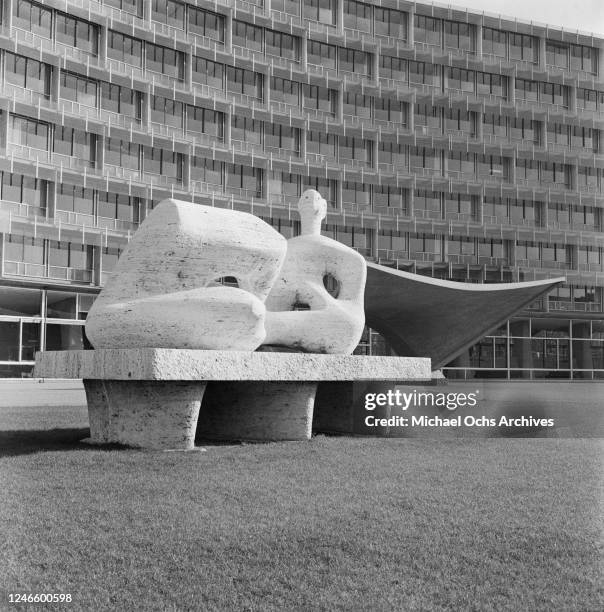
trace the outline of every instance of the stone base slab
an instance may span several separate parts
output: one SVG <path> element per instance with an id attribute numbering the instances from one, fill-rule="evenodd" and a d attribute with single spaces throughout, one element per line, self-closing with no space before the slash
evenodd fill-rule
<path id="1" fill-rule="evenodd" d="M 431 359 L 316 354 L 163 349 L 102 349 L 91 351 L 42 352 L 37 354 L 34 376 L 44 378 L 83 378 L 87 396 L 92 444 L 116 443 L 148 449 L 187 450 L 194 448 L 195 434 L 200 439 L 265 441 L 310 439 L 317 383 L 364 381 L 428 382 L 431 378 Z M 344 394 L 326 401 L 344 411 L 351 406 Z"/>

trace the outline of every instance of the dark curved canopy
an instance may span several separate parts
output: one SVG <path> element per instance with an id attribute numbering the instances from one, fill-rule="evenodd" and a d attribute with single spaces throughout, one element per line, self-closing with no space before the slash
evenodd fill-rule
<path id="1" fill-rule="evenodd" d="M 564 282 L 564 277 L 528 282 L 488 284 L 479 284 L 445 281 L 393 269 L 368 262 L 365 296 L 365 312 L 367 325 L 382 334 L 398 355 L 428 357 L 432 358 L 432 369 L 439 369 L 485 335 L 502 324 L 513 315 L 560 283 Z"/>

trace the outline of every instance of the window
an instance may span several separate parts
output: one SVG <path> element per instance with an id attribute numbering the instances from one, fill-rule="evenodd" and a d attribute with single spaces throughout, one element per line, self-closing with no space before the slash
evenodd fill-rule
<path id="1" fill-rule="evenodd" d="M 271 77 L 271 88 L 270 97 L 271 101 L 280 102 L 294 106 L 300 106 L 300 85 L 298 82 L 278 77 Z"/>
<path id="2" fill-rule="evenodd" d="M 142 110 L 142 93 L 131 89 L 127 87 L 113 84 L 106 82 L 101 82 L 101 108 L 104 110 L 128 116 L 140 121 Z"/>
<path id="3" fill-rule="evenodd" d="M 546 43 L 546 64 L 549 66 L 568 68 L 569 64 L 569 48 L 566 44 L 548 40 Z"/>
<path id="4" fill-rule="evenodd" d="M 483 53 L 502 58 L 506 58 L 506 32 L 486 27 L 483 27 Z"/>
<path id="5" fill-rule="evenodd" d="M 457 68 L 448 68 L 448 72 L 447 85 L 448 89 L 451 89 L 470 93 L 474 92 L 474 71 Z"/>
<path id="6" fill-rule="evenodd" d="M 209 38 L 219 42 L 224 42 L 225 38 L 225 17 L 216 13 L 208 11 L 188 5 L 188 28 L 189 32 Z"/>
<path id="7" fill-rule="evenodd" d="M 418 104 L 415 105 L 414 123 L 418 126 L 425 126 L 439 130 L 440 130 L 442 123 L 441 119 L 442 115 L 441 109 L 430 104 Z"/>
<path id="8" fill-rule="evenodd" d="M 11 114 L 9 118 L 9 123 L 8 142 L 11 143 L 28 147 L 39 150 L 48 151 L 49 145 L 48 139 L 49 135 L 49 124 L 20 116 Z"/>
<path id="9" fill-rule="evenodd" d="M 539 163 L 537 160 L 529 159 L 516 159 L 516 176 L 517 180 L 532 183 L 539 183 Z"/>
<path id="10" fill-rule="evenodd" d="M 51 66 L 33 59 L 14 54 L 7 51 L 5 54 L 5 83 L 14 85 L 25 88 L 42 95 L 46 98 L 50 98 L 50 86 L 52 70 Z"/>
<path id="11" fill-rule="evenodd" d="M 25 176 L 17 173 L 1 172 L 0 195 L 0 199 L 7 201 L 32 205 L 35 207 L 45 209 L 47 202 L 47 181 Z"/>
<path id="12" fill-rule="evenodd" d="M 477 88 L 476 93 L 479 95 L 491 95 L 504 98 L 506 94 L 504 85 L 506 77 L 502 75 L 489 73 L 478 72 L 476 73 L 477 81 Z"/>
<path id="13" fill-rule="evenodd" d="M 167 125 L 179 129 L 183 129 L 183 103 L 159 96 L 150 96 L 150 121 L 156 123 L 163 125 Z"/>
<path id="14" fill-rule="evenodd" d="M 360 138 L 348 136 L 342 136 L 338 138 L 339 160 L 344 162 L 351 161 L 358 161 L 365 165 L 371 165 L 372 161 L 372 141 Z"/>
<path id="15" fill-rule="evenodd" d="M 224 115 L 222 112 L 204 108 L 192 106 L 187 106 L 187 132 L 207 134 L 216 138 L 223 141 L 224 133 Z"/>
<path id="16" fill-rule="evenodd" d="M 307 40 L 307 62 L 312 65 L 321 66 L 328 69 L 337 69 L 337 47 L 328 44 L 310 40 Z"/>
<path id="17" fill-rule="evenodd" d="M 380 66 L 379 73 L 381 77 L 387 78 L 406 83 L 408 79 L 408 65 L 407 60 L 401 58 L 389 56 L 380 55 Z"/>
<path id="18" fill-rule="evenodd" d="M 355 211 L 371 211 L 371 186 L 366 183 L 361 183 L 346 181 L 342 181 L 342 202 L 345 208 L 348 208 Z"/>
<path id="19" fill-rule="evenodd" d="M 371 119 L 371 96 L 348 92 L 344 92 L 343 97 L 343 111 L 344 115 L 367 119 Z"/>
<path id="20" fill-rule="evenodd" d="M 173 49 L 164 47 L 146 42 L 146 69 L 156 73 L 160 73 L 180 81 L 184 81 L 184 53 Z"/>
<path id="21" fill-rule="evenodd" d="M 399 126 L 403 127 L 407 127 L 407 106 L 405 102 L 400 101 L 389 98 L 374 98 L 374 117 L 376 121 L 386 121 L 394 123 Z"/>
<path id="22" fill-rule="evenodd" d="M 185 8 L 184 4 L 175 0 L 152 0 L 151 13 L 151 17 L 153 20 L 161 22 L 180 29 L 184 29 Z"/>
<path id="23" fill-rule="evenodd" d="M 193 82 L 208 86 L 214 89 L 221 90 L 224 88 L 224 65 L 197 56 L 193 56 L 193 71 L 192 78 Z"/>
<path id="24" fill-rule="evenodd" d="M 489 176 L 498 177 L 505 180 L 507 179 L 506 165 L 503 157 L 496 155 L 491 155 L 487 154 L 485 155 L 478 155 L 477 162 L 478 175 L 481 177 Z"/>
<path id="25" fill-rule="evenodd" d="M 250 144 L 259 146 L 262 145 L 263 122 L 261 121 L 233 114 L 231 117 L 231 138 L 233 141 L 246 142 Z"/>
<path id="26" fill-rule="evenodd" d="M 474 47 L 474 33 L 473 26 L 467 23 L 449 21 L 445 21 L 444 25 L 445 47 L 469 51 L 473 51 Z"/>
<path id="27" fill-rule="evenodd" d="M 56 203 L 57 210 L 71 212 L 83 215 L 88 215 L 90 219 L 88 224 L 92 225 L 93 221 L 92 217 L 94 212 L 94 190 L 72 185 L 61 184 L 57 186 Z"/>
<path id="28" fill-rule="evenodd" d="M 49 240 L 48 247 L 49 277 L 63 278 L 61 271 L 52 268 L 73 268 L 77 270 L 92 271 L 92 247 L 85 245 L 68 242 Z"/>
<path id="29" fill-rule="evenodd" d="M 97 55 L 98 51 L 98 26 L 77 18 L 62 13 L 56 12 L 56 32 L 55 37 L 57 42 L 72 46 L 92 55 Z"/>
<path id="30" fill-rule="evenodd" d="M 35 3 L 24 0 L 14 0 L 13 5 L 13 25 L 24 30 L 30 31 L 40 36 L 51 38 L 51 10 L 45 8 Z"/>
<path id="31" fill-rule="evenodd" d="M 371 76 L 371 66 L 370 55 L 366 52 L 340 47 L 339 50 L 339 64 L 338 68 L 340 72 L 346 72 L 355 73 L 366 76 Z"/>
<path id="32" fill-rule="evenodd" d="M 114 7 L 125 12 L 133 14 L 137 16 L 142 17 L 142 0 L 102 0 L 102 4 Z"/>
<path id="33" fill-rule="evenodd" d="M 158 148 L 147 146 L 142 146 L 143 156 L 143 171 L 150 174 L 159 175 L 163 178 L 167 179 L 168 183 L 178 183 L 182 182 L 183 161 L 183 154 Z"/>
<path id="34" fill-rule="evenodd" d="M 226 185 L 227 189 L 237 195 L 250 195 L 253 197 L 262 197 L 262 169 L 236 164 L 226 164 Z"/>
<path id="35" fill-rule="evenodd" d="M 564 124 L 556 123 L 547 123 L 547 139 L 548 145 L 554 145 L 569 146 L 570 141 L 569 136 L 569 126 Z"/>
<path id="36" fill-rule="evenodd" d="M 373 189 L 374 209 L 379 212 L 381 207 L 397 209 L 401 214 L 407 214 L 407 200 L 406 196 L 407 192 L 403 188 L 390 185 L 374 185 Z M 394 248 L 391 246 L 387 247 L 379 247 L 382 248 Z"/>
<path id="37" fill-rule="evenodd" d="M 194 180 L 218 187 L 222 187 L 224 183 L 223 174 L 224 176 L 224 163 L 216 160 L 212 160 L 202 156 L 194 155 L 191 158 L 191 179 Z"/>
<path id="38" fill-rule="evenodd" d="M 344 27 L 371 33 L 371 6 L 367 4 L 353 0 L 344 0 Z"/>
<path id="39" fill-rule="evenodd" d="M 467 135 L 471 136 L 475 134 L 473 114 L 469 111 L 466 111 L 461 109 L 447 108 L 445 111 L 445 130 L 462 131 Z"/>
<path id="40" fill-rule="evenodd" d="M 472 198 L 469 194 L 453 193 L 445 193 L 445 216 L 449 215 L 455 218 L 470 219 L 472 216 Z M 461 250 L 457 252 L 467 254 L 469 253 L 474 254 L 473 239 L 467 238 L 461 238 L 460 240 L 470 240 L 473 246 L 466 244 L 462 245 Z M 472 172 L 473 170 L 473 160 L 472 162 Z"/>
<path id="41" fill-rule="evenodd" d="M 418 43 L 422 43 L 434 46 L 440 46 L 441 42 L 441 20 L 423 15 L 415 14 L 414 21 L 414 40 Z"/>
<path id="42" fill-rule="evenodd" d="M 441 244 L 441 237 L 430 234 L 421 234 L 411 233 L 409 239 L 410 250 L 411 258 L 415 258 L 419 255 L 423 254 L 440 255 L 442 251 Z"/>
<path id="43" fill-rule="evenodd" d="M 407 24 L 408 14 L 394 9 L 385 8 L 374 6 L 374 32 L 376 36 L 385 36 L 392 37 L 398 40 L 407 41 Z"/>
<path id="44" fill-rule="evenodd" d="M 267 55 L 286 58 L 295 61 L 299 60 L 300 38 L 283 32 L 274 31 L 266 29 L 265 32 L 265 51 Z"/>
<path id="45" fill-rule="evenodd" d="M 231 93 L 247 95 L 257 99 L 263 99 L 262 91 L 263 83 L 261 74 L 247 69 L 237 68 L 230 66 L 226 66 L 226 73 L 227 91 Z"/>
<path id="46" fill-rule="evenodd" d="M 604 107 L 604 92 L 589 89 L 577 88 L 577 107 L 584 110 L 595 111 Z"/>
<path id="47" fill-rule="evenodd" d="M 271 10 L 277 11 L 291 15 L 299 17 L 300 15 L 300 4 L 301 0 L 272 0 L 271 5 Z"/>
<path id="48" fill-rule="evenodd" d="M 126 222 L 125 227 L 129 227 L 129 223 L 136 227 L 140 220 L 140 216 L 141 202 L 139 198 L 117 193 L 98 192 L 98 217 L 114 220 L 115 219 Z"/>
<path id="49" fill-rule="evenodd" d="M 539 96 L 539 91 L 538 82 L 526 79 L 516 78 L 515 81 L 516 98 L 520 100 L 527 101 L 537 101 Z"/>
<path id="50" fill-rule="evenodd" d="M 510 139 L 518 141 L 524 141 L 538 143 L 539 137 L 538 122 L 527 118 L 518 118 L 514 117 L 510 119 Z"/>
<path id="51" fill-rule="evenodd" d="M 542 82 L 540 85 L 540 101 L 547 104 L 558 105 L 568 107 L 568 87 L 560 84 Z"/>
<path id="52" fill-rule="evenodd" d="M 94 166 L 96 159 L 96 135 L 85 132 L 82 130 L 64 126 L 56 125 L 54 132 L 53 152 L 57 154 L 74 157 L 80 162 L 90 166 Z"/>
<path id="53" fill-rule="evenodd" d="M 140 145 L 130 142 L 114 138 L 105 138 L 105 163 L 111 165 L 126 169 L 139 171 L 140 167 L 140 162 L 139 158 L 140 150 Z"/>
<path id="54" fill-rule="evenodd" d="M 328 113 L 335 114 L 336 98 L 337 93 L 335 90 L 320 86 L 303 84 L 303 105 L 305 109 L 314 110 L 319 110 Z"/>
<path id="55" fill-rule="evenodd" d="M 482 118 L 483 124 L 483 135 L 492 135 L 501 137 L 505 137 L 507 135 L 506 118 L 498 114 L 494 114 L 483 114 Z"/>
<path id="56" fill-rule="evenodd" d="M 259 26 L 255 26 L 246 22 L 237 20 L 233 20 L 232 40 L 232 44 L 249 50 L 263 52 L 263 28 Z"/>
<path id="57" fill-rule="evenodd" d="M 569 167 L 565 164 L 554 162 L 541 162 L 540 170 L 541 176 L 541 183 L 546 185 L 551 184 L 560 187 L 570 187 L 570 176 Z"/>
<path id="58" fill-rule="evenodd" d="M 267 150 L 274 149 L 283 150 L 298 156 L 300 150 L 300 131 L 298 128 L 272 123 L 268 123 L 266 127 L 265 138 L 265 143 Z"/>
<path id="59" fill-rule="evenodd" d="M 433 148 L 429 148 L 417 146 L 412 146 L 410 149 L 410 163 L 412 170 L 425 169 L 430 169 L 436 171 L 440 171 L 442 167 L 442 152 Z"/>
<path id="60" fill-rule="evenodd" d="M 579 45 L 570 45 L 570 66 L 572 70 L 582 71 L 593 74 L 597 74 L 597 51 L 595 48 Z"/>
<path id="61" fill-rule="evenodd" d="M 310 20 L 317 21 L 324 24 L 335 25 L 336 23 L 336 14 L 337 0 L 302 0 L 303 4 L 303 17 Z"/>
<path id="62" fill-rule="evenodd" d="M 424 84 L 433 87 L 438 87 L 440 83 L 439 76 L 439 66 L 437 65 L 423 62 L 413 61 L 409 61 L 409 82 L 415 84 Z"/>
<path id="63" fill-rule="evenodd" d="M 61 71 L 60 92 L 60 97 L 66 99 L 71 100 L 80 104 L 91 107 L 96 107 L 97 103 L 97 91 L 98 85 L 97 81 L 81 76 L 77 74 L 64 71 Z"/>
<path id="64" fill-rule="evenodd" d="M 394 142 L 388 142 L 380 140 L 378 144 L 378 162 L 381 163 L 393 165 L 395 170 L 401 170 L 407 173 L 408 167 L 407 145 L 401 144 Z"/>
<path id="65" fill-rule="evenodd" d="M 110 30 L 108 31 L 107 51 L 107 57 L 131 65 L 138 67 L 142 67 L 142 41 L 138 39 Z"/>
<path id="66" fill-rule="evenodd" d="M 510 59 L 515 60 L 522 60 L 533 63 L 537 63 L 538 59 L 537 52 L 538 46 L 534 37 L 529 35 L 515 33 L 509 32 L 509 47 Z"/>
<path id="67" fill-rule="evenodd" d="M 578 166 L 578 185 L 580 189 L 586 189 L 590 191 L 601 191 L 601 170 L 597 168 L 592 167 Z"/>
<path id="68" fill-rule="evenodd" d="M 448 154 L 448 170 L 454 177 L 456 174 L 467 175 L 474 175 L 475 169 L 474 153 L 462 151 L 450 151 Z"/>
<path id="69" fill-rule="evenodd" d="M 330 157 L 335 160 L 337 148 L 337 138 L 334 134 L 329 134 L 323 131 L 316 131 L 310 130 L 307 132 L 306 147 L 307 154 L 313 154 Z"/>
<path id="70" fill-rule="evenodd" d="M 40 238 L 31 238 L 23 236 L 17 236 L 9 233 L 5 238 L 4 254 L 5 258 L 5 263 L 9 262 L 24 262 L 34 264 L 44 264 L 44 240 Z"/>

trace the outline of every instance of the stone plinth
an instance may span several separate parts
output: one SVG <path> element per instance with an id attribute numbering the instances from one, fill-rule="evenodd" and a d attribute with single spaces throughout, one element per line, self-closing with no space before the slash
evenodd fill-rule
<path id="1" fill-rule="evenodd" d="M 66 351 L 37 353 L 34 376 L 45 378 L 83 379 L 87 394 L 92 441 L 99 443 L 117 443 L 144 448 L 169 449 L 188 449 L 192 447 L 196 428 L 199 439 L 244 440 L 301 440 L 310 438 L 316 387 L 321 382 L 381 381 L 418 382 L 431 380 L 431 360 L 424 358 L 387 357 L 288 353 L 166 349 L 102 349 L 91 351 Z M 210 383 L 205 400 L 206 383 Z"/>

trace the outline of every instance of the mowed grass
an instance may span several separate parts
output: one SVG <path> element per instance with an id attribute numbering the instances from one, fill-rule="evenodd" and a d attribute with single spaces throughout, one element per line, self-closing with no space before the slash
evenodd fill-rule
<path id="1" fill-rule="evenodd" d="M 9 605 L 6 593 L 72 593 L 71 610 L 368 610 L 431 610 L 598 611 L 603 609 L 601 551 L 603 442 L 599 440 L 538 439 L 428 440 L 317 437 L 306 443 L 207 446 L 205 452 L 179 453 L 90 448 L 76 442 L 87 434 L 83 409 L 57 408 L 60 424 L 56 430 L 52 408 L 21 410 L 0 409 L 0 530 L 1 609 L 26 609 L 21 605 Z M 39 427 L 31 428 L 37 411 Z"/>

